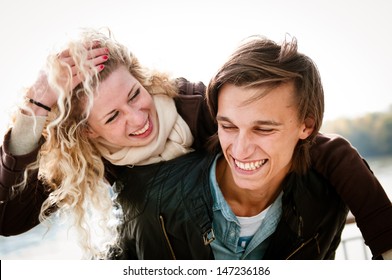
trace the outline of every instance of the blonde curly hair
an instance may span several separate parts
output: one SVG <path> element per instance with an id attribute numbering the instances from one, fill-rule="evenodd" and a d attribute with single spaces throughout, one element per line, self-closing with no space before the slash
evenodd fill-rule
<path id="1" fill-rule="evenodd" d="M 124 65 L 150 94 L 166 94 L 172 97 L 176 96 L 177 90 L 175 83 L 167 74 L 154 71 L 141 66 L 137 58 L 122 45 L 115 41 L 109 31 L 107 35 L 100 31 L 92 30 L 85 30 L 78 40 L 70 41 L 67 47 L 83 80 L 72 92 L 68 90 L 72 82 L 72 74 L 71 67 L 66 63 L 58 59 L 57 54 L 49 55 L 47 63 L 47 72 L 49 83 L 59 94 L 57 105 L 49 114 L 44 132 L 45 141 L 36 162 L 30 166 L 29 170 L 39 168 L 39 177 L 50 189 L 50 195 L 41 207 L 40 222 L 46 221 L 55 208 L 57 213 L 71 215 L 78 234 L 79 242 L 85 253 L 85 258 L 103 258 L 108 245 L 114 244 L 116 237 L 116 227 L 113 221 L 113 207 L 110 192 L 110 186 L 105 179 L 105 166 L 101 156 L 95 146 L 94 139 L 90 139 L 86 133 L 88 116 L 94 103 L 94 95 L 99 84 L 103 81 L 117 68 Z M 89 50 L 97 46 L 109 49 L 109 60 L 105 62 L 105 68 L 99 73 L 88 58 Z M 98 238 L 98 244 L 92 237 L 96 230 L 97 225 L 102 238 Z M 23 183 L 27 183 L 27 172 Z"/>

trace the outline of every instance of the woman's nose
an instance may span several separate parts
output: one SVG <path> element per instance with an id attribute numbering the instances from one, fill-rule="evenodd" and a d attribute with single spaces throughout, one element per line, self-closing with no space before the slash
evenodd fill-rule
<path id="1" fill-rule="evenodd" d="M 125 114 L 127 125 L 136 127 L 142 125 L 144 125 L 145 120 L 146 122 L 145 114 L 143 111 L 138 108 L 135 108 L 129 107 L 125 110 Z"/>

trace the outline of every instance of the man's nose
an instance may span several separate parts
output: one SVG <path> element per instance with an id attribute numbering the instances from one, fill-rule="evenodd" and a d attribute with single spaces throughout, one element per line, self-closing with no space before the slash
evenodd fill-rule
<path id="1" fill-rule="evenodd" d="M 239 159 L 245 159 L 251 156 L 254 151 L 254 145 L 251 136 L 250 136 L 246 133 L 240 132 L 237 136 L 233 145 L 233 152 L 236 158 Z"/>

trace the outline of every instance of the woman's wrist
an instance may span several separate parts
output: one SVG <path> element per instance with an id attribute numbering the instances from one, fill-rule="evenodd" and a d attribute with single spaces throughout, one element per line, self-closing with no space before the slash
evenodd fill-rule
<path id="1" fill-rule="evenodd" d="M 49 111 L 43 108 L 32 103 L 27 100 L 26 104 L 25 105 L 21 110 L 22 113 L 29 116 L 47 116 L 49 112 Z"/>
<path id="2" fill-rule="evenodd" d="M 33 105 L 29 107 L 32 108 L 36 114 L 37 115 L 45 116 L 46 115 L 51 111 L 51 108 L 48 106 L 42 103 L 31 98 L 27 97 L 27 102 L 28 102 Z M 47 112 L 42 111 L 42 109 L 46 111 Z M 35 109 L 34 107 L 35 105 Z"/>
<path id="3" fill-rule="evenodd" d="M 41 70 L 37 79 L 35 83 L 29 88 L 25 94 L 26 102 L 25 104 L 27 109 L 23 112 L 29 115 L 33 114 L 39 116 L 47 116 L 50 111 L 52 106 L 56 103 L 57 97 L 55 93 L 51 88 L 48 83 L 48 79 L 45 71 Z"/>

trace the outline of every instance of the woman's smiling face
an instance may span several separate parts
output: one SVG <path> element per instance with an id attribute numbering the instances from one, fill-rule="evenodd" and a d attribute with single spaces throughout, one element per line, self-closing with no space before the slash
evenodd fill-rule
<path id="1" fill-rule="evenodd" d="M 95 138 L 100 137 L 115 145 L 123 147 L 128 147 L 145 146 L 158 136 L 158 119 L 156 109 L 152 97 L 142 85 L 130 73 L 125 66 L 121 66 L 111 73 L 105 80 L 100 83 L 88 120 L 89 134 L 91 138 Z"/>

